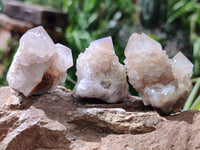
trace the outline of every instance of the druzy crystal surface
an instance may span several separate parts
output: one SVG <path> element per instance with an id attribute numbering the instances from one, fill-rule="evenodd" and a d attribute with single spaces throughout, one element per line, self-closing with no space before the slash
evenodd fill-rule
<path id="1" fill-rule="evenodd" d="M 119 63 L 118 57 L 115 54 L 111 37 L 107 37 L 107 38 L 100 39 L 92 42 L 89 46 L 85 51 L 85 52 L 80 54 L 77 60 L 77 64 L 76 65 L 77 69 L 76 76 L 78 77 L 78 81 L 76 85 L 73 93 L 75 97 L 84 98 L 95 98 L 103 100 L 109 103 L 113 103 L 119 101 L 128 96 L 128 86 L 126 77 L 126 73 L 125 69 L 123 65 Z"/>
<path id="2" fill-rule="evenodd" d="M 56 86 L 56 85 L 61 84 L 65 81 L 67 75 L 66 71 L 73 65 L 72 54 L 70 49 L 61 44 L 55 44 L 44 29 L 44 28 L 40 26 L 29 30 L 20 38 L 19 47 L 15 55 L 12 63 L 7 74 L 7 79 L 9 86 L 18 91 L 22 93 L 26 96 L 35 95 L 39 95 L 48 92 L 52 92 Z"/>
<path id="3" fill-rule="evenodd" d="M 125 66 L 127 70 L 129 81 L 136 90 L 141 94 L 143 101 L 145 105 L 151 105 L 154 107 L 159 108 L 166 113 L 170 111 L 172 107 L 178 100 L 186 98 L 191 89 L 191 83 L 190 79 L 192 75 L 193 69 L 193 64 L 180 52 L 175 55 L 173 59 L 169 59 L 167 55 L 165 50 L 164 52 L 160 44 L 144 34 L 140 34 L 134 33 L 130 38 L 126 47 L 125 52 L 126 59 L 125 60 Z"/>

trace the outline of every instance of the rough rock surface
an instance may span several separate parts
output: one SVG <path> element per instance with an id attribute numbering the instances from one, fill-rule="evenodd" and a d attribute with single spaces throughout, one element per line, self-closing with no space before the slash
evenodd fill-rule
<path id="1" fill-rule="evenodd" d="M 126 47 L 125 52 L 126 59 L 125 60 L 125 65 L 130 82 L 135 89 L 142 95 L 143 101 L 145 105 L 151 105 L 154 107 L 160 108 L 163 112 L 167 113 L 171 111 L 173 106 L 178 100 L 183 99 L 188 95 L 190 91 L 192 86 L 190 78 L 191 78 L 193 71 L 193 64 L 180 52 L 175 55 L 173 59 L 169 59 L 165 52 L 162 48 L 160 44 L 144 34 L 140 34 L 134 33 L 130 38 Z"/>
<path id="2" fill-rule="evenodd" d="M 86 99 L 79 101 L 74 100 L 70 91 L 62 87 L 57 87 L 54 93 L 40 96 L 32 96 L 27 98 L 11 89 L 10 87 L 0 87 L 0 150 L 14 150 L 18 149 L 22 150 L 33 149 L 78 150 L 126 150 L 175 149 L 200 149 L 200 125 L 200 111 L 195 111 L 179 112 L 165 117 L 160 115 L 150 107 L 145 107 L 139 98 L 132 97 L 120 103 L 114 104 L 106 104 L 99 100 L 95 105 L 92 100 Z"/>
<path id="3" fill-rule="evenodd" d="M 126 71 L 123 65 L 119 63 L 118 57 L 115 54 L 111 37 L 106 37 L 108 38 L 104 38 L 91 42 L 89 46 L 85 51 L 85 52 L 80 54 L 77 60 L 77 65 L 76 63 L 77 70 L 76 74 L 78 78 L 78 81 L 75 87 L 73 96 L 80 98 L 94 98 L 101 99 L 109 103 L 114 103 L 119 101 L 127 97 L 128 95 L 128 85 L 126 77 Z"/>
<path id="4" fill-rule="evenodd" d="M 16 90 L 23 93 L 26 97 L 34 94 L 41 94 L 53 91 L 56 85 L 64 83 L 67 76 L 66 72 L 68 68 L 69 68 L 73 65 L 72 54 L 70 49 L 61 44 L 54 44 L 49 36 L 42 26 L 40 26 L 27 31 L 20 39 L 19 47 L 15 55 L 12 63 L 9 69 L 7 76 L 7 80 L 9 85 Z"/>

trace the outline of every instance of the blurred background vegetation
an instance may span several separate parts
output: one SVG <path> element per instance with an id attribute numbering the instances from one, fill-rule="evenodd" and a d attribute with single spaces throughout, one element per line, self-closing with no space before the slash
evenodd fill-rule
<path id="1" fill-rule="evenodd" d="M 57 0 L 59 1 L 51 0 L 20 0 L 28 3 L 37 4 L 50 7 L 63 12 L 67 14 L 68 26 L 64 31 L 60 31 L 65 35 L 66 42 L 65 45 L 72 49 L 74 60 L 74 65 L 78 55 L 88 47 L 91 41 L 108 36 L 112 36 L 113 41 L 116 53 L 118 56 L 121 63 L 123 63 L 124 58 L 124 50 L 130 35 L 134 32 L 144 32 L 159 42 L 160 42 L 164 49 L 166 49 L 169 56 L 172 57 L 179 51 L 181 51 L 193 62 L 194 66 L 193 82 L 196 87 L 193 92 L 194 94 L 187 99 L 192 102 L 187 104 L 187 109 L 189 109 L 194 101 L 200 101 L 200 97 L 198 97 L 200 86 L 200 32 L 200 2 L 197 0 L 120 0 L 116 1 L 108 0 L 104 1 L 90 0 Z M 68 77 L 65 86 L 68 88 L 73 89 L 76 82 L 75 69 L 75 64 L 68 72 Z M 8 68 L 12 57 L 7 60 L 0 51 L 0 63 L 5 62 L 5 68 Z M 10 46 L 15 52 L 17 48 L 18 42 L 8 41 Z M 0 77 L 0 85 L 7 85 L 5 78 L 6 72 Z M 3 4 L 3 0 L 0 0 L 0 11 L 2 11 Z M 130 92 L 136 96 L 137 93 L 131 87 Z"/>

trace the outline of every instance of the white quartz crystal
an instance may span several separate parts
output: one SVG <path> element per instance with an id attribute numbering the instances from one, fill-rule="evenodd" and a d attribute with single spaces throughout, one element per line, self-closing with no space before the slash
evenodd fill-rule
<path id="1" fill-rule="evenodd" d="M 143 101 L 145 105 L 151 105 L 154 107 L 160 108 L 163 112 L 167 113 L 171 111 L 172 107 L 178 100 L 182 98 L 186 98 L 191 89 L 191 81 L 190 79 L 192 75 L 193 69 L 193 64 L 180 52 L 172 59 L 168 59 L 168 57 L 165 50 L 164 52 L 160 44 L 144 34 L 140 34 L 134 33 L 130 38 L 126 47 L 125 52 L 126 59 L 125 60 L 125 66 L 127 70 L 129 81 L 136 90 L 141 94 Z"/>
<path id="2" fill-rule="evenodd" d="M 76 85 L 73 93 L 75 97 L 82 98 L 94 98 L 101 99 L 109 103 L 113 103 L 121 100 L 127 97 L 128 95 L 128 86 L 126 77 L 126 73 L 125 69 L 123 65 L 119 63 L 118 57 L 115 54 L 111 37 L 107 37 L 107 38 L 100 39 L 92 42 L 89 46 L 85 51 L 85 52 L 80 54 L 77 60 L 77 65 L 76 63 L 77 70 L 76 74 L 78 78 L 78 81 Z"/>
<path id="3" fill-rule="evenodd" d="M 7 74 L 7 79 L 9 86 L 18 91 L 22 93 L 26 96 L 41 94 L 53 91 L 56 85 L 64 83 L 67 75 L 66 73 L 67 69 L 73 65 L 72 54 L 70 49 L 61 44 L 55 44 L 44 29 L 44 28 L 40 26 L 29 30 L 20 38 L 19 47 L 15 55 L 12 63 Z"/>

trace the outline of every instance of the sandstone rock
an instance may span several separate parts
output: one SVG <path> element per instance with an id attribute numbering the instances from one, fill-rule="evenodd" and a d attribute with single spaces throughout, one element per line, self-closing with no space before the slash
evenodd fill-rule
<path id="1" fill-rule="evenodd" d="M 19 149 L 23 150 L 27 149 L 46 148 L 50 149 L 53 148 L 69 148 L 70 144 L 69 140 L 65 138 L 65 134 L 64 133 L 66 129 L 63 125 L 56 121 L 51 120 L 47 118 L 42 110 L 34 109 L 36 108 L 32 107 L 30 109 L 23 111 L 17 112 L 19 111 L 13 111 L 12 113 L 8 113 L 5 118 L 0 120 L 0 125 L 2 129 L 3 127 L 5 131 L 1 135 L 0 145 L 1 149 L 10 149 L 8 150 L 15 149 Z"/>
<path id="2" fill-rule="evenodd" d="M 168 59 L 167 54 L 166 56 L 166 51 L 162 51 L 162 48 L 160 44 L 144 34 L 140 34 L 134 33 L 130 38 L 126 47 L 125 52 L 126 59 L 125 60 L 125 65 L 130 82 L 135 89 L 141 94 L 143 101 L 145 105 L 152 105 L 153 107 L 160 108 L 164 113 L 168 113 L 173 110 L 173 106 L 179 99 L 185 99 L 189 93 L 191 89 L 191 83 L 190 79 L 192 75 L 192 71 L 193 67 L 192 63 L 180 52 L 172 59 Z"/>
<path id="3" fill-rule="evenodd" d="M 75 87 L 74 92 L 74 96 L 80 98 L 94 98 L 101 99 L 109 103 L 114 103 L 123 99 L 127 97 L 128 95 L 128 85 L 126 79 L 126 73 L 125 69 L 123 65 L 119 63 L 118 57 L 115 55 L 112 41 L 111 37 L 107 37 L 107 38 L 100 39 L 92 42 L 89 47 L 85 50 L 85 52 L 80 54 L 77 60 L 77 70 L 76 74 L 78 78 L 78 81 Z"/>
<path id="4" fill-rule="evenodd" d="M 33 5 L 27 4 L 23 2 L 15 1 L 6 1 L 4 2 L 3 13 L 5 14 L 13 18 L 14 18 L 28 22 L 38 26 L 39 25 L 41 25 L 45 27 L 55 29 L 53 28 L 60 27 L 64 29 L 65 29 L 67 25 L 67 15 L 61 12 L 51 9 L 50 8 L 38 5 Z"/>
<path id="5" fill-rule="evenodd" d="M 11 31 L 13 33 L 23 34 L 25 32 L 29 29 L 34 27 L 35 26 L 30 23 L 19 20 L 18 20 L 11 18 L 4 14 L 0 14 L 0 26 L 6 30 Z"/>
<path id="6" fill-rule="evenodd" d="M 18 149 L 22 150 L 29 149 L 45 148 L 50 149 L 54 148 L 59 149 L 68 149 L 70 145 L 70 142 L 65 136 L 66 127 L 57 121 L 49 119 L 45 114 L 43 110 L 36 108 L 32 106 L 28 109 L 22 109 L 22 107 L 18 109 L 14 109 L 11 107 L 5 107 L 8 109 L 4 109 L 4 107 L 0 108 L 0 149 L 4 150 L 5 149 L 13 150 Z M 15 98 L 14 104 L 19 106 L 20 105 L 28 105 L 23 102 L 26 98 L 14 91 L 10 88 L 2 88 L 0 91 L 0 97 L 1 105 L 12 106 L 14 101 L 9 100 Z"/>
<path id="7" fill-rule="evenodd" d="M 7 75 L 7 79 L 9 86 L 22 93 L 26 96 L 42 94 L 47 92 L 51 92 L 55 89 L 56 85 L 64 83 L 67 75 L 66 73 L 67 69 L 73 65 L 72 56 L 71 50 L 63 45 L 59 44 L 54 44 L 49 36 L 44 29 L 40 25 L 40 27 L 35 28 L 28 31 L 22 36 L 20 40 L 20 44 L 18 50 L 15 55 L 12 63 L 10 67 Z"/>
<path id="8" fill-rule="evenodd" d="M 11 89 L 10 87 L 0 87 L 0 147 L 2 150 L 13 149 L 27 150 L 28 149 L 49 149 L 62 150 L 66 149 L 77 150 L 106 150 L 128 150 L 135 149 L 139 150 L 150 149 L 200 149 L 200 144 L 199 139 L 200 133 L 200 129 L 199 125 L 200 121 L 200 111 L 193 111 L 179 112 L 166 117 L 161 116 L 150 107 L 144 107 L 142 102 L 139 98 L 132 97 L 116 104 L 92 104 L 85 99 L 85 102 L 73 100 L 72 93 L 63 87 L 58 86 L 53 93 L 40 96 L 32 96 L 27 98 Z M 1 107 L 4 106 L 13 106 L 13 101 L 9 101 L 14 97 L 20 100 L 14 102 L 15 106 L 20 105 L 23 106 L 15 110 L 14 107 Z"/>
<path id="9" fill-rule="evenodd" d="M 81 123 L 81 121 L 87 121 L 90 123 L 96 124 L 99 127 L 104 128 L 104 130 L 112 131 L 113 133 L 117 133 L 121 134 L 126 133 L 130 133 L 134 134 L 139 133 L 147 133 L 152 131 L 155 130 L 155 125 L 164 120 L 158 114 L 154 112 L 150 113 L 137 112 L 137 113 L 126 112 L 124 109 L 118 108 L 80 108 L 72 112 L 68 112 L 70 115 L 70 120 L 72 120 L 72 122 L 77 122 Z"/>
<path id="10" fill-rule="evenodd" d="M 10 31 L 8 32 L 12 33 L 12 37 L 14 37 L 14 39 L 18 40 L 26 31 L 36 26 L 28 22 L 12 18 L 4 14 L 0 14 L 0 27 L 4 29 L 5 30 Z M 50 36 L 53 40 L 55 43 L 60 42 L 65 43 L 66 41 L 64 35 L 59 32 L 56 31 L 48 28 L 48 26 L 45 26 L 45 29 Z M 49 23 L 50 27 L 52 24 L 50 25 Z"/>

